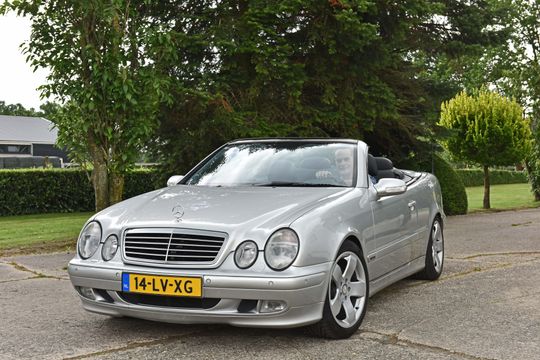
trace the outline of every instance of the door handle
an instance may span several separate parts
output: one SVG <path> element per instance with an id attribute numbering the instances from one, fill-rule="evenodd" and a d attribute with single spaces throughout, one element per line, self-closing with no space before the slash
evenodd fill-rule
<path id="1" fill-rule="evenodd" d="M 416 201 L 412 200 L 414 201 L 410 201 L 408 204 L 409 209 L 412 211 L 416 210 L 415 209 Z"/>

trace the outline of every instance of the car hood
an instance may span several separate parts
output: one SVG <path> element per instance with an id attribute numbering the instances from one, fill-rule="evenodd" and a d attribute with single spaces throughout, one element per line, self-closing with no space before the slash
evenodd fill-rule
<path id="1" fill-rule="evenodd" d="M 121 229 L 137 227 L 174 227 L 226 232 L 230 235 L 241 233 L 243 237 L 248 236 L 256 236 L 255 232 L 263 232 L 262 236 L 266 237 L 268 232 L 282 226 L 287 226 L 303 214 L 352 190 L 351 188 L 296 187 L 213 187 L 178 185 L 142 195 L 117 204 L 97 214 L 95 218 L 106 227 L 111 226 Z"/>

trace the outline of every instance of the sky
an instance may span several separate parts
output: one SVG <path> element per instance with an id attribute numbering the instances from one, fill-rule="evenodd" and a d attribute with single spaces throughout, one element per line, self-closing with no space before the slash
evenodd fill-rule
<path id="1" fill-rule="evenodd" d="M 19 47 L 21 43 L 28 40 L 30 36 L 30 19 L 19 17 L 11 13 L 0 17 L 0 101 L 4 101 L 8 104 L 13 104 L 20 103 L 26 108 L 30 108 L 39 109 L 39 106 L 45 102 L 39 98 L 39 92 L 35 89 L 46 82 L 47 70 L 41 69 L 34 73 L 31 68 L 26 62 L 22 51 Z"/>

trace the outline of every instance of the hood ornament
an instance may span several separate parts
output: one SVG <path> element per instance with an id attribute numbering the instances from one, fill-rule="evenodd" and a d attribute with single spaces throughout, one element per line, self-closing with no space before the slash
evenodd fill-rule
<path id="1" fill-rule="evenodd" d="M 184 214 L 184 209 L 182 205 L 178 204 L 172 208 L 172 214 L 176 221 L 176 222 L 180 222 Z"/>

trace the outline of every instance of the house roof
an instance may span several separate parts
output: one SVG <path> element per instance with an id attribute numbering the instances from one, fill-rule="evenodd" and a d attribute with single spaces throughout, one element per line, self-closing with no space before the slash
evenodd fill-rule
<path id="1" fill-rule="evenodd" d="M 46 119 L 38 117 L 0 115 L 0 142 L 23 142 L 34 143 L 55 144 L 57 137 L 57 129 L 52 122 Z"/>

